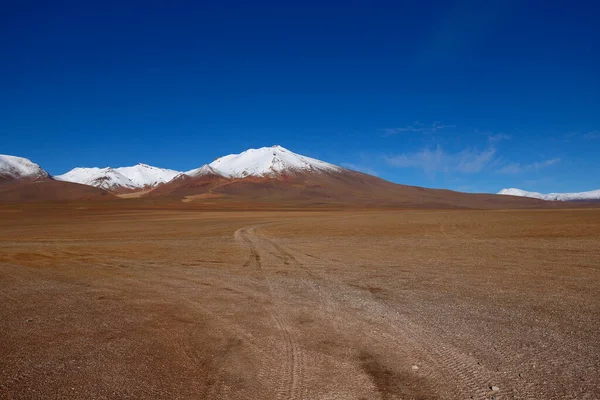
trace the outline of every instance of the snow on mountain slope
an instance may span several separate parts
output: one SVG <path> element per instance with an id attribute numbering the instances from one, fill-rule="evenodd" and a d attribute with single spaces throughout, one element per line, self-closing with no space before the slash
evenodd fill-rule
<path id="1" fill-rule="evenodd" d="M 209 165 L 205 163 L 202 167 L 191 170 L 184 173 L 184 174 L 189 176 L 192 177 L 198 177 L 208 175 L 221 175 L 218 171 Z"/>
<path id="2" fill-rule="evenodd" d="M 530 192 L 519 189 L 513 188 L 503 189 L 497 194 L 504 195 L 508 195 L 526 197 L 534 198 L 551 201 L 568 201 L 591 200 L 600 200 L 600 190 L 596 190 L 584 192 L 576 193 L 556 193 L 544 194 L 536 192 Z"/>
<path id="3" fill-rule="evenodd" d="M 109 167 L 105 168 L 75 168 L 64 174 L 53 177 L 58 180 L 72 182 L 97 187 L 108 190 L 122 189 L 135 189 L 139 187 L 131 180 L 120 173 L 115 169 Z"/>
<path id="4" fill-rule="evenodd" d="M 25 178 L 32 179 L 48 178 L 49 174 L 38 165 L 25 158 L 7 155 L 0 155 L 0 179 L 9 179 L 9 180 Z"/>
<path id="5" fill-rule="evenodd" d="M 153 187 L 159 184 L 167 182 L 181 173 L 178 171 L 155 167 L 140 163 L 134 166 L 115 168 L 116 171 L 130 180 L 135 185 L 140 188 L 149 186 Z"/>
<path id="6" fill-rule="evenodd" d="M 147 187 L 153 187 L 169 181 L 181 172 L 168 169 L 163 169 L 143 164 L 139 164 L 134 166 L 129 167 L 109 168 L 76 168 L 62 175 L 55 176 L 56 179 L 66 181 L 84 184 L 110 190 L 116 190 L 121 189 L 132 190 Z"/>
<path id="7" fill-rule="evenodd" d="M 139 164 L 131 167 L 109 168 L 76 168 L 62 175 L 56 176 L 55 179 L 89 185 L 113 191 L 122 190 L 132 190 L 156 186 L 170 181 L 184 174 L 190 177 L 213 176 L 220 176 L 226 178 L 240 178 L 248 176 L 266 176 L 304 171 L 318 172 L 329 171 L 343 171 L 343 168 L 321 161 L 294 153 L 280 146 L 273 146 L 256 149 L 250 149 L 239 154 L 234 154 L 222 157 L 209 164 L 183 173 L 173 170 L 158 168 L 143 164 Z"/>
<path id="8" fill-rule="evenodd" d="M 250 149 L 238 154 L 233 154 L 222 157 L 207 165 L 219 174 L 225 177 L 238 178 L 249 176 L 264 176 L 305 171 L 315 172 L 334 171 L 342 171 L 343 168 L 322 161 L 297 154 L 290 151 L 280 146 L 276 145 L 271 147 L 265 147 L 257 149 Z"/>

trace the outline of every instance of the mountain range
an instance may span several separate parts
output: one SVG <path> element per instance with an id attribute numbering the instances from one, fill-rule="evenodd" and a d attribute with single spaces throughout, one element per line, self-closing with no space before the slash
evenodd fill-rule
<path id="1" fill-rule="evenodd" d="M 415 208 L 494 208 L 551 206 L 546 200 L 572 200 L 568 197 L 545 198 L 525 195 L 530 192 L 507 189 L 500 192 L 503 196 L 488 194 L 470 194 L 438 189 L 431 189 L 397 184 L 366 174 L 298 154 L 276 145 L 224 156 L 193 170 L 183 172 L 140 164 L 128 167 L 110 168 L 76 168 L 64 174 L 53 177 L 36 164 L 24 158 L 9 156 L 0 156 L 0 201 L 28 201 L 92 199 L 144 198 L 153 201 L 213 204 L 223 202 L 239 204 L 256 203 L 275 205 L 331 205 L 376 206 Z"/>
<path id="2" fill-rule="evenodd" d="M 596 190 L 574 193 L 554 193 L 544 194 L 536 192 L 530 192 L 514 188 L 509 188 L 507 189 L 503 189 L 497 193 L 503 195 L 526 197 L 540 199 L 548 201 L 593 201 L 600 200 L 600 189 Z"/>
<path id="3" fill-rule="evenodd" d="M 185 175 L 194 178 L 209 175 L 213 175 L 230 179 L 250 177 L 261 177 L 302 172 L 312 172 L 342 171 L 343 168 L 318 160 L 296 154 L 280 146 L 274 146 L 257 149 L 250 149 L 240 154 L 232 154 L 217 159 L 211 163 L 189 171 L 183 172 L 140 164 L 130 167 L 110 168 L 76 168 L 64 174 L 53 177 L 58 180 L 71 182 L 94 186 L 117 193 L 140 190 L 149 189 L 168 182 L 179 176 Z"/>

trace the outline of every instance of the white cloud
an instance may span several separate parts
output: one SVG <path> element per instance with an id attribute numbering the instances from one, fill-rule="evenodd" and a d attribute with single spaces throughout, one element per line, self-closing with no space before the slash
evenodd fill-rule
<path id="1" fill-rule="evenodd" d="M 400 134 L 411 133 L 421 133 L 419 134 L 434 133 L 440 130 L 450 128 L 454 128 L 456 125 L 445 125 L 440 122 L 435 122 L 431 124 L 424 124 L 418 121 L 414 121 L 413 123 L 409 125 L 404 127 L 394 128 L 387 128 L 383 129 L 385 136 L 391 136 Z"/>
<path id="2" fill-rule="evenodd" d="M 489 149 L 481 152 L 466 150 L 459 154 L 459 163 L 457 167 L 457 171 L 464 173 L 476 173 L 480 171 L 484 168 L 491 162 L 495 155 L 496 151 L 493 147 Z"/>
<path id="3" fill-rule="evenodd" d="M 438 172 L 456 172 L 466 174 L 473 174 L 481 171 L 492 162 L 494 161 L 496 151 L 493 147 L 483 151 L 479 151 L 475 149 L 468 148 L 456 153 L 447 153 L 438 145 L 435 150 L 427 148 L 415 153 L 390 156 L 385 156 L 384 159 L 389 165 L 402 168 L 414 168 L 423 169 L 426 173 L 431 174 Z"/>
<path id="4" fill-rule="evenodd" d="M 498 172 L 504 174 L 516 174 L 521 173 L 526 171 L 537 170 L 541 169 L 557 164 L 561 162 L 561 158 L 555 158 L 546 160 L 527 164 L 517 163 L 511 163 L 504 166 L 497 171 Z"/>

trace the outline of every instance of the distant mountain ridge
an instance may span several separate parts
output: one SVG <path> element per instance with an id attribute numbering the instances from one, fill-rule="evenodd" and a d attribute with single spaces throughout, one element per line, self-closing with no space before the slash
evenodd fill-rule
<path id="1" fill-rule="evenodd" d="M 439 189 L 431 189 L 397 184 L 372 176 L 294 153 L 280 146 L 274 146 L 248 150 L 219 158 L 211 163 L 179 175 L 174 179 L 151 190 L 144 197 L 168 199 L 189 203 L 198 202 L 205 204 L 260 204 L 264 206 L 344 206 L 373 207 L 430 208 L 468 208 L 543 207 L 545 202 L 539 200 L 484 194 L 469 194 Z"/>
<path id="2" fill-rule="evenodd" d="M 515 188 L 507 188 L 498 192 L 499 195 L 506 195 L 532 198 L 550 201 L 595 201 L 600 200 L 600 189 L 590 191 L 574 193 L 552 193 L 546 194 L 535 192 L 530 192 Z"/>
<path id="3" fill-rule="evenodd" d="M 53 177 L 30 160 L 11 156 L 0 156 L 0 201 L 67 201 L 113 199 L 123 198 L 132 199 L 144 197 L 143 204 L 170 204 L 195 203 L 202 206 L 220 205 L 240 207 L 319 207 L 324 206 L 347 207 L 440 208 L 512 208 L 561 207 L 557 202 L 544 202 L 552 196 L 510 189 L 500 192 L 511 196 L 502 196 L 494 194 L 471 194 L 439 189 L 432 189 L 393 183 L 383 179 L 295 153 L 277 145 L 244 151 L 222 157 L 198 168 L 183 172 L 140 164 L 128 167 L 110 168 L 75 168 L 64 174 Z M 597 197 L 580 194 L 566 198 L 576 200 L 586 200 Z"/>
<path id="4" fill-rule="evenodd" d="M 59 180 L 83 184 L 100 188 L 111 191 L 138 190 L 150 188 L 169 181 L 179 174 L 179 171 L 155 167 L 140 163 L 134 166 L 114 168 L 109 167 L 103 168 L 75 168 L 64 174 L 54 177 Z"/>
<path id="5" fill-rule="evenodd" d="M 186 172 L 182 172 L 140 164 L 131 167 L 107 168 L 75 168 L 64 174 L 55 176 L 55 179 L 98 187 L 110 191 L 119 192 L 149 189 L 168 182 L 179 176 L 184 175 L 194 177 L 212 175 L 227 178 L 263 177 L 284 174 L 292 174 L 302 172 L 322 172 L 343 171 L 341 167 L 312 158 L 294 153 L 280 146 L 273 146 L 247 150 L 239 154 L 231 154 L 217 159 L 210 163 Z"/>

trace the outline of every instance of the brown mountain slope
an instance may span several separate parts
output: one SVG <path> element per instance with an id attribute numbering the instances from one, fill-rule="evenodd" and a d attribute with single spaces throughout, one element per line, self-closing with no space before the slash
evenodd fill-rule
<path id="1" fill-rule="evenodd" d="M 0 202 L 42 202 L 79 201 L 81 200 L 92 201 L 117 199 L 117 197 L 101 189 L 95 187 L 50 179 L 37 180 L 39 181 L 20 180 L 5 183 L 0 186 Z"/>
<path id="2" fill-rule="evenodd" d="M 0 188 L 6 185 L 10 185 L 18 183 L 24 183 L 28 182 L 28 183 L 45 180 L 52 179 L 49 174 L 44 171 L 37 175 L 18 177 L 16 177 L 3 171 L 0 171 Z"/>
<path id="3" fill-rule="evenodd" d="M 191 195 L 198 195 L 206 193 L 213 189 L 218 187 L 222 184 L 228 182 L 229 180 L 215 174 L 202 175 L 197 177 L 191 177 L 187 175 L 181 174 L 165 184 L 159 185 L 154 189 L 149 191 L 147 195 L 149 197 L 161 197 L 165 196 L 172 197 L 176 197 L 180 198 Z"/>
<path id="4" fill-rule="evenodd" d="M 438 189 L 431 189 L 395 184 L 373 176 L 349 170 L 338 172 L 282 174 L 265 177 L 228 178 L 217 175 L 205 175 L 198 177 L 183 176 L 156 188 L 145 195 L 147 197 L 161 197 L 179 200 L 197 202 L 216 199 L 221 202 L 240 201 L 302 205 L 342 205 L 366 207 L 374 206 L 412 208 L 516 208 L 555 207 L 554 203 L 529 198 L 483 194 L 470 194 Z"/>

